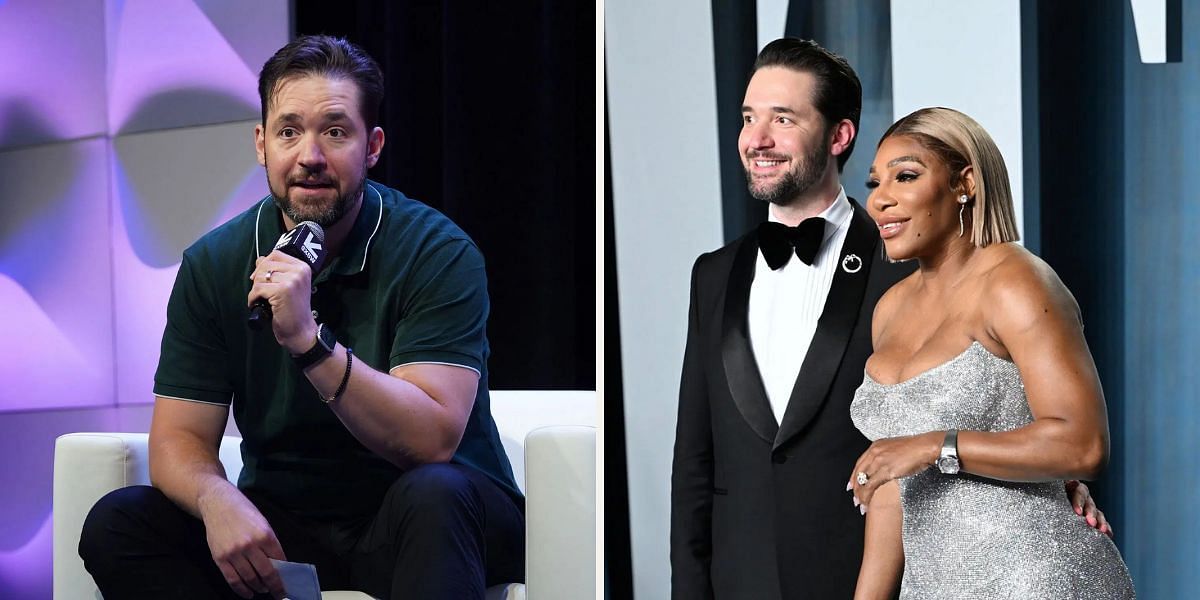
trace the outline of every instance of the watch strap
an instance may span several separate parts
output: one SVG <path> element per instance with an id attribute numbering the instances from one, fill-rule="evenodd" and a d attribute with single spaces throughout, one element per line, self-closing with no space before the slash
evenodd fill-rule
<path id="1" fill-rule="evenodd" d="M 941 451 L 940 457 L 952 457 L 958 459 L 957 446 L 958 429 L 950 429 L 946 431 Z"/>
<path id="2" fill-rule="evenodd" d="M 336 345 L 336 337 L 333 332 L 322 323 L 318 327 L 313 346 L 304 353 L 297 355 L 292 355 L 293 363 L 302 371 L 331 354 L 334 346 Z"/>

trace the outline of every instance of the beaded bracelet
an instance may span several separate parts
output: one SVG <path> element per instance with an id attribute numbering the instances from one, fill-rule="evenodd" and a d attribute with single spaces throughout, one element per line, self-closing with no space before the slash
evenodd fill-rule
<path id="1" fill-rule="evenodd" d="M 353 352 L 351 348 L 346 347 L 346 356 L 347 362 L 344 376 L 338 388 L 330 398 L 324 400 L 326 404 L 328 404 L 337 400 L 343 395 L 347 387 L 351 371 L 351 368 Z"/>

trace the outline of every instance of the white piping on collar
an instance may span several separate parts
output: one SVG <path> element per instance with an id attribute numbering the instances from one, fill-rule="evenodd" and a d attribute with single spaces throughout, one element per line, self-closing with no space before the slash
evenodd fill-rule
<path id="1" fill-rule="evenodd" d="M 364 246 L 364 256 L 360 271 L 364 269 L 371 241 L 380 228 L 382 217 L 382 198 L 380 194 L 370 182 L 366 186 L 372 190 L 379 200 L 380 209 L 377 218 L 377 222 L 375 227 Z M 259 239 L 260 235 L 259 228 L 262 208 L 270 197 L 269 195 L 260 201 L 258 211 L 256 212 L 255 233 L 255 253 L 256 258 L 261 256 L 260 243 Z"/>
<path id="2" fill-rule="evenodd" d="M 261 211 L 267 200 L 271 198 L 269 195 L 263 198 L 260 202 L 258 210 L 256 214 L 255 231 L 255 259 L 261 256 L 259 237 L 260 237 L 260 232 L 259 228 L 261 216 Z"/>
<path id="3" fill-rule="evenodd" d="M 362 264 L 360 267 L 360 271 L 365 270 L 365 265 L 369 252 L 370 244 L 374 236 L 378 231 L 380 227 L 382 219 L 382 197 L 376 188 L 369 183 L 367 185 L 375 194 L 379 200 L 379 204 L 380 208 L 375 228 L 364 245 L 364 255 Z"/>

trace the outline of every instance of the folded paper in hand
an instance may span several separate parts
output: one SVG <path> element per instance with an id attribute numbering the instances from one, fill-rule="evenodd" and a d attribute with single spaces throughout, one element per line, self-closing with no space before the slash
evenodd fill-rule
<path id="1" fill-rule="evenodd" d="M 311 564 L 291 562 L 274 559 L 270 559 L 280 576 L 284 585 L 288 600 L 321 600 L 320 587 L 315 566 Z"/>

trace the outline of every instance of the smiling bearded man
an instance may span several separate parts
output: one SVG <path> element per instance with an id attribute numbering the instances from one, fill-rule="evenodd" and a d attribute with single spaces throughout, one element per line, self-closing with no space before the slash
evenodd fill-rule
<path id="1" fill-rule="evenodd" d="M 791 157 L 767 151 L 749 150 L 745 156 L 746 165 L 744 169 L 750 195 L 760 201 L 786 206 L 790 204 L 815 185 L 826 171 L 830 159 L 831 145 L 824 140 L 832 140 L 832 131 L 826 131 L 820 136 L 819 143 L 810 145 L 809 150 L 781 175 L 773 178 L 767 175 L 756 173 L 756 168 L 769 168 L 775 165 L 763 163 L 778 162 L 782 167 Z"/>

